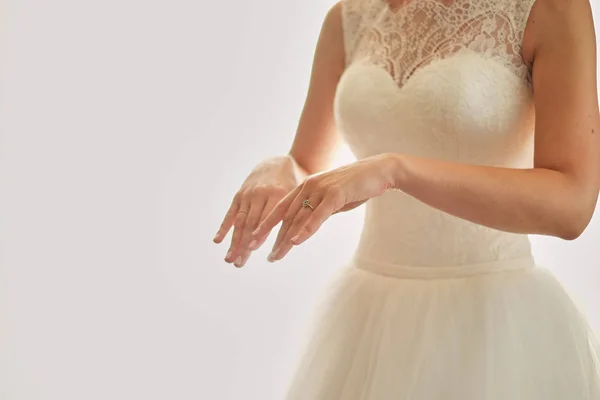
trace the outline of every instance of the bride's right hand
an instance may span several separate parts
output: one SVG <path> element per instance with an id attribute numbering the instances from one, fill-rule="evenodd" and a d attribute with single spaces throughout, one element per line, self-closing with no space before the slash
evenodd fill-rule
<path id="1" fill-rule="evenodd" d="M 233 263 L 238 268 L 244 266 L 252 251 L 260 247 L 266 239 L 266 237 L 259 243 L 253 244 L 251 250 L 249 246 L 252 240 L 252 233 L 271 211 L 280 200 L 300 183 L 303 178 L 303 173 L 291 156 L 269 158 L 257 165 L 248 176 L 235 196 L 214 239 L 214 243 L 221 243 L 233 225 L 234 228 L 231 243 L 225 258 L 226 263 Z"/>
<path id="2" fill-rule="evenodd" d="M 336 89 L 341 76 L 345 69 L 345 56 L 340 1 L 331 8 L 326 17 L 321 30 L 315 53 L 308 92 L 293 143 L 288 156 L 273 158 L 259 164 L 248 177 L 234 198 L 232 203 L 214 240 L 217 243 L 221 243 L 233 225 L 234 231 L 225 261 L 240 267 L 246 263 L 252 251 L 258 249 L 267 238 L 260 238 L 257 243 L 253 243 L 252 233 L 283 197 L 298 186 L 304 179 L 308 173 L 315 174 L 328 168 L 334 151 L 341 138 L 335 124 L 333 108 Z M 302 160 L 301 164 L 305 169 L 300 169 L 295 160 Z"/>

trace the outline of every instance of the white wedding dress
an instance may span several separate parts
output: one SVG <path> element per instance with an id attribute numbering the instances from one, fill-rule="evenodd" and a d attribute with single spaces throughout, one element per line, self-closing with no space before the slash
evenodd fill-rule
<path id="1" fill-rule="evenodd" d="M 366 202 L 365 227 L 353 258 L 336 277 L 317 314 L 317 321 L 287 394 L 286 400 L 600 400 L 599 352 L 594 335 L 585 320 L 553 275 L 533 260 L 528 235 L 508 233 L 471 223 L 433 208 L 399 191 L 392 191 Z M 341 0 L 347 67 L 339 83 L 335 101 L 336 124 L 358 159 L 388 151 L 463 163 L 521 168 L 533 166 L 533 104 L 529 70 L 521 56 L 522 38 L 533 0 L 457 0 L 447 5 L 438 0 L 411 0 L 395 11 L 383 0 Z"/>

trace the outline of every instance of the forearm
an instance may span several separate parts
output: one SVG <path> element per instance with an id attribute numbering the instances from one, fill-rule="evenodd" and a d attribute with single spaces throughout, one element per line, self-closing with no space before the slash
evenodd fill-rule
<path id="1" fill-rule="evenodd" d="M 509 232 L 548 235 L 568 239 L 575 239 L 585 229 L 593 212 L 598 193 L 587 189 L 563 173 L 554 170 L 537 168 L 531 169 L 516 169 L 463 164 L 394 154 L 389 154 L 393 188 L 400 190 L 435 208 L 464 219 L 493 228 Z"/>

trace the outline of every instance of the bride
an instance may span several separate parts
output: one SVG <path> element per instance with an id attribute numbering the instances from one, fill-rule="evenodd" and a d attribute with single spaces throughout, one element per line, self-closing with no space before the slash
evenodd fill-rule
<path id="1" fill-rule="evenodd" d="M 311 238 L 332 215 L 365 205 L 365 225 L 351 261 L 334 279 L 327 297 L 286 397 L 292 400 L 600 400 L 600 367 L 598 345 L 587 323 L 553 275 L 533 260 L 528 234 L 550 235 L 567 240 L 576 239 L 587 227 L 596 206 L 600 182 L 600 124 L 596 75 L 596 42 L 589 0 L 340 0 L 326 15 L 316 49 L 309 90 L 290 154 L 265 160 L 256 166 L 237 193 L 214 240 L 220 244 L 233 226 L 233 236 L 224 261 L 241 268 L 280 222 L 269 261 L 279 261 L 294 247 Z M 358 161 L 330 170 L 331 153 L 341 139 L 349 145 Z M 570 267 L 578 269 L 575 256 Z"/>

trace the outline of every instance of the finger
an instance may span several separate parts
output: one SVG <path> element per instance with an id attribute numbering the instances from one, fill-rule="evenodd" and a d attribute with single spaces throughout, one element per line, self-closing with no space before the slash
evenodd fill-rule
<path id="1" fill-rule="evenodd" d="M 302 225 L 304 220 L 306 220 L 312 211 L 311 207 L 304 207 L 302 203 L 307 197 L 311 201 L 313 209 L 320 203 L 319 198 L 314 195 L 310 199 L 308 195 L 302 194 L 295 199 L 293 204 L 287 212 L 272 251 L 268 259 L 273 262 L 281 259 L 293 246 L 290 241 L 291 237 L 288 233 L 298 228 L 297 227 Z"/>
<path id="2" fill-rule="evenodd" d="M 278 201 L 276 197 L 272 197 L 267 200 L 267 203 L 264 208 L 262 214 L 260 218 L 259 224 L 265 219 L 276 205 Z M 267 239 L 268 235 L 264 235 L 260 238 L 256 238 L 253 234 L 253 239 L 249 245 L 249 249 L 253 251 L 261 247 Z"/>
<path id="3" fill-rule="evenodd" d="M 330 200 L 323 200 L 315 209 L 308 218 L 305 219 L 303 224 L 298 226 L 299 229 L 290 233 L 291 238 L 290 240 L 291 244 L 296 246 L 301 244 L 317 232 L 317 231 L 321 226 L 334 212 L 333 202 Z"/>
<path id="4" fill-rule="evenodd" d="M 239 194 L 236 194 L 224 218 L 218 231 L 213 240 L 216 243 L 221 243 L 224 238 L 227 234 L 233 225 L 234 224 L 236 215 L 239 210 Z"/>
<path id="5" fill-rule="evenodd" d="M 293 222 L 297 214 L 301 207 L 299 202 L 300 194 L 298 194 L 289 207 L 286 211 L 282 219 L 282 223 L 276 238 L 270 254 L 269 253 L 268 260 L 270 261 L 275 261 L 277 251 L 289 227 Z"/>
<path id="6" fill-rule="evenodd" d="M 319 198 L 316 198 L 310 202 L 314 204 L 312 209 L 309 207 L 302 207 L 298 212 L 297 216 L 294 220 L 285 234 L 280 244 L 278 249 L 276 249 L 274 257 L 273 257 L 275 261 L 282 259 L 293 247 L 295 245 L 292 241 L 302 230 L 315 213 L 324 214 L 324 219 L 326 219 L 330 214 L 331 207 L 327 207 Z"/>
<path id="7" fill-rule="evenodd" d="M 248 202 L 244 202 L 240 207 L 235 218 L 234 229 L 230 246 L 225 259 L 226 262 L 231 263 L 238 257 L 237 251 L 241 238 L 246 219 L 249 211 L 250 205 Z"/>
<path id="8" fill-rule="evenodd" d="M 267 200 L 267 198 L 261 196 L 259 197 L 254 197 L 253 199 L 241 233 L 241 238 L 236 252 L 237 256 L 236 261 L 241 264 L 239 257 L 242 257 L 249 248 L 249 243 L 253 240 L 252 233 L 256 228 L 258 224 Z"/>
<path id="9" fill-rule="evenodd" d="M 240 256 L 239 254 L 234 263 L 235 267 L 239 268 L 243 267 L 249 258 L 251 254 L 251 251 L 247 250 L 242 250 Z"/>
<path id="10" fill-rule="evenodd" d="M 256 239 L 260 239 L 268 234 L 283 218 L 286 212 L 296 197 L 297 197 L 301 190 L 302 186 L 298 186 L 279 201 L 279 202 L 275 207 L 260 224 L 258 228 L 253 232 L 253 237 Z"/>
<path id="11" fill-rule="evenodd" d="M 248 246 L 249 251 L 247 249 L 242 256 L 238 256 L 239 265 L 235 265 L 239 268 L 244 266 L 251 255 L 253 250 L 257 249 L 267 240 L 268 234 L 262 238 L 262 239 L 258 241 L 254 238 Z M 260 218 L 258 219 L 258 223 L 266 218 L 266 217 L 275 206 L 278 202 L 278 197 L 271 197 L 267 199 L 267 203 L 263 208 Z"/>

